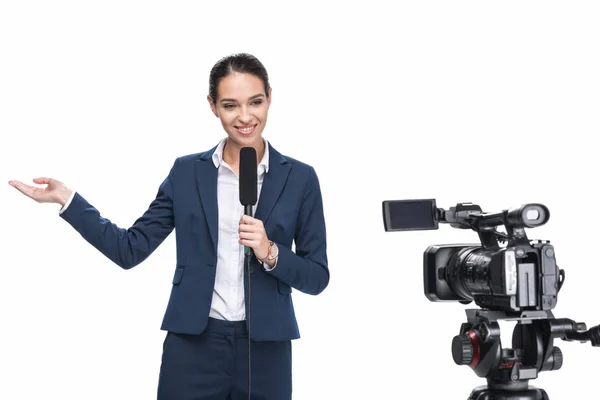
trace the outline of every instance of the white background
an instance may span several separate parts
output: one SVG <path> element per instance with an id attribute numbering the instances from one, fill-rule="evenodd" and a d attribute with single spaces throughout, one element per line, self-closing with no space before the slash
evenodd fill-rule
<path id="1" fill-rule="evenodd" d="M 315 297 L 293 292 L 302 338 L 294 343 L 294 399 L 407 398 L 415 390 L 420 398 L 463 399 L 482 381 L 469 368 L 454 365 L 449 344 L 465 320 L 464 305 L 428 302 L 423 293 L 422 252 L 429 244 L 477 241 L 475 233 L 443 226 L 436 232 L 384 233 L 380 203 L 384 200 L 434 197 L 444 209 L 461 202 L 475 202 L 489 212 L 540 201 L 551 209 L 550 223 L 529 232 L 530 238 L 551 239 L 567 279 L 554 314 L 597 326 L 600 277 L 597 253 L 597 188 L 599 164 L 595 142 L 600 126 L 599 5 L 595 2 L 370 1 L 355 5 L 325 1 L 282 5 L 257 2 L 172 2 L 120 1 L 2 1 L 0 8 L 0 118 L 3 227 L 0 267 L 0 398 L 10 400 L 49 398 L 72 399 L 155 399 L 164 333 L 159 328 L 170 292 L 175 263 L 175 243 L 173 233 L 145 263 L 125 272 L 84 241 L 58 214 L 59 205 L 37 204 L 5 183 L 12 178 L 28 182 L 39 176 L 55 177 L 83 194 L 104 216 L 126 228 L 145 211 L 176 157 L 212 148 L 225 134 L 206 103 L 210 67 L 221 57 L 239 50 L 255 54 L 269 69 L 274 99 L 264 135 L 279 151 L 313 165 L 320 178 L 325 205 L 331 282 L 325 292 Z M 561 371 L 543 372 L 534 384 L 546 388 L 553 400 L 588 397 L 595 393 L 600 350 L 588 344 L 558 342 L 566 358 Z"/>

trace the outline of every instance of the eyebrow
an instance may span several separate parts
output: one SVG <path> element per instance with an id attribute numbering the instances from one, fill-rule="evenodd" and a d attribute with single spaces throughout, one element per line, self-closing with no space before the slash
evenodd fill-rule
<path id="1" fill-rule="evenodd" d="M 249 100 L 252 100 L 261 97 L 265 97 L 265 95 L 261 93 L 259 94 L 257 94 L 249 98 Z M 220 102 L 237 102 L 237 100 L 235 99 L 228 98 L 224 98 L 223 100 L 222 98 Z"/>

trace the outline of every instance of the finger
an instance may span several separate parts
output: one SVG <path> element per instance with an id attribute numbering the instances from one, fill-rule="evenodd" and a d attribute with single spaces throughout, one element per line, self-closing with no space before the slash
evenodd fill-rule
<path id="1" fill-rule="evenodd" d="M 43 177 L 33 178 L 33 182 L 39 184 L 49 184 L 51 179 L 52 178 Z"/>
<path id="2" fill-rule="evenodd" d="M 240 232 L 239 237 L 242 239 L 246 239 L 250 240 L 257 241 L 260 239 L 260 235 L 256 233 L 252 232 Z"/>
<path id="3" fill-rule="evenodd" d="M 38 202 L 44 202 L 49 200 L 49 196 L 44 189 L 39 188 L 27 185 L 19 181 L 12 181 L 11 185 L 25 195 L 33 199 Z"/>
<path id="4" fill-rule="evenodd" d="M 9 184 L 14 187 L 22 193 L 30 197 L 32 197 L 35 188 L 31 186 L 25 184 L 19 181 L 9 181 Z"/>
<path id="5" fill-rule="evenodd" d="M 262 224 L 262 221 L 251 216 L 247 215 L 244 214 L 241 219 L 240 222 L 252 225 L 261 224 Z"/>
<path id="6" fill-rule="evenodd" d="M 255 225 L 241 224 L 240 224 L 238 232 L 259 232 L 261 231 L 261 227 Z"/>
<path id="7" fill-rule="evenodd" d="M 249 226 L 253 225 L 250 220 L 246 219 L 246 216 L 243 216 L 240 220 L 239 225 L 242 226 Z"/>
<path id="8" fill-rule="evenodd" d="M 245 246 L 250 247 L 254 249 L 258 246 L 259 242 L 254 240 L 245 239 L 241 239 L 237 242 L 240 244 Z"/>
<path id="9" fill-rule="evenodd" d="M 251 226 L 262 227 L 264 226 L 262 221 L 259 219 L 254 218 L 249 216 L 244 216 L 241 221 L 240 223 L 243 224 Z"/>

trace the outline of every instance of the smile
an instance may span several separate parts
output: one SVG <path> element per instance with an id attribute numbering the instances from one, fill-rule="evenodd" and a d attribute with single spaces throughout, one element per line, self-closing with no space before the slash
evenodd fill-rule
<path id="1" fill-rule="evenodd" d="M 240 134 L 244 135 L 248 135 L 252 133 L 257 125 L 251 125 L 247 126 L 235 126 L 236 129 Z"/>

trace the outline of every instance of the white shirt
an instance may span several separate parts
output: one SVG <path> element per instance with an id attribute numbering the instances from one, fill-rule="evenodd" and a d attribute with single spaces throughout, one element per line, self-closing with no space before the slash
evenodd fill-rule
<path id="1" fill-rule="evenodd" d="M 223 149 L 227 139 L 223 139 L 218 145 L 212 157 L 213 162 L 218 171 L 217 191 L 219 216 L 218 242 L 216 274 L 210 313 L 210 317 L 224 320 L 237 321 L 245 319 L 244 262 L 244 246 L 239 244 L 239 223 L 245 209 L 239 200 L 239 178 L 232 169 L 223 159 Z M 265 152 L 257 168 L 257 200 L 260 196 L 264 175 L 269 169 L 269 159 L 268 142 L 263 139 L 265 144 Z M 73 190 L 71 196 L 59 212 L 59 215 L 66 210 L 75 195 Z M 267 264 L 263 262 L 263 267 L 267 270 L 273 269 Z M 259 202 L 252 209 L 253 216 Z"/>
<path id="2" fill-rule="evenodd" d="M 244 246 L 239 244 L 239 223 L 244 212 L 244 208 L 239 199 L 239 178 L 232 169 L 223 159 L 223 150 L 226 139 L 222 139 L 212 156 L 213 163 L 218 170 L 217 191 L 219 223 L 216 273 L 215 282 L 210 313 L 210 317 L 227 320 L 236 321 L 245 320 L 244 264 Z M 268 143 L 265 139 L 265 152 L 257 168 L 257 200 L 260 196 L 264 175 L 269 170 L 269 158 Z M 251 211 L 253 216 L 256 209 L 256 204 Z M 266 269 L 271 269 L 267 264 L 262 263 Z"/>

